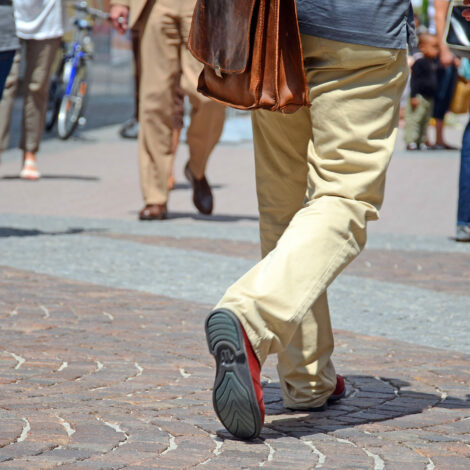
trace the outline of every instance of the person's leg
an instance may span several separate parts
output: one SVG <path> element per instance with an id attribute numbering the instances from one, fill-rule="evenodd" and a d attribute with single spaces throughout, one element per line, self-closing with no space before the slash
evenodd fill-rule
<path id="1" fill-rule="evenodd" d="M 170 174 L 168 180 L 168 189 L 170 190 L 174 189 L 175 184 L 174 167 L 174 162 L 180 139 L 181 131 L 184 126 L 184 92 L 179 84 L 181 79 L 181 75 L 178 80 L 178 84 L 175 90 L 174 97 L 174 105 L 172 119 L 173 123 L 172 140 L 172 150 L 173 156 L 171 166 Z"/>
<path id="2" fill-rule="evenodd" d="M 24 79 L 24 102 L 23 111 L 22 134 L 20 143 L 20 147 L 23 151 L 23 163 L 29 162 L 30 170 L 34 166 L 33 162 L 35 162 L 44 128 L 45 116 L 47 104 L 49 81 L 52 65 L 61 42 L 61 38 L 53 38 L 55 39 L 37 40 L 25 40 L 25 59 L 26 65 Z M 36 172 L 27 172 L 32 174 Z"/>
<path id="3" fill-rule="evenodd" d="M 216 308 L 225 308 L 235 313 L 243 326 L 261 364 L 265 361 L 268 354 L 286 351 L 307 314 L 341 270 L 359 253 L 365 244 L 367 220 L 376 220 L 383 196 L 386 169 L 394 146 L 399 110 L 399 101 L 407 77 L 406 52 L 379 49 L 304 36 L 303 43 L 312 107 L 310 111 L 313 138 L 308 145 L 308 182 L 306 203 L 295 215 L 272 251 L 251 270 L 228 289 Z M 285 151 L 274 144 L 271 153 L 255 153 L 257 164 L 271 168 L 275 153 Z M 275 143 L 286 135 L 276 135 L 277 126 L 271 126 L 271 116 L 266 114 L 264 132 Z M 322 389 L 318 394 L 313 389 L 310 402 L 313 408 L 327 399 Z M 279 191 L 268 181 L 258 181 L 258 184 L 267 185 L 266 193 Z M 276 207 L 260 208 L 260 211 L 276 211 Z"/>
<path id="4" fill-rule="evenodd" d="M 0 52 L 0 100 L 1 100 L 6 80 L 10 72 L 11 66 L 12 66 L 15 53 L 15 49 L 10 51 L 4 51 Z"/>
<path id="5" fill-rule="evenodd" d="M 407 145 L 407 149 L 414 149 L 414 146 L 419 144 L 420 138 L 421 127 L 420 123 L 421 123 L 423 119 L 424 105 L 421 98 L 417 108 L 412 108 L 409 98 L 406 105 L 405 118 L 404 139 Z"/>
<path id="6" fill-rule="evenodd" d="M 131 33 L 131 40 L 133 56 L 134 74 L 134 115 L 122 125 L 119 132 L 122 137 L 132 139 L 137 139 L 139 131 L 138 114 L 139 116 L 139 99 L 140 65 L 140 32 L 132 28 Z"/>
<path id="7" fill-rule="evenodd" d="M 18 87 L 18 82 L 20 70 L 21 54 L 19 49 L 15 54 L 12 66 L 6 80 L 3 92 L 3 96 L 0 102 L 0 151 L 6 150 L 9 146 L 10 134 L 10 128 L 11 116 Z"/>
<path id="8" fill-rule="evenodd" d="M 433 116 L 435 120 L 435 134 L 436 132 L 435 146 L 438 148 L 453 149 L 454 147 L 446 143 L 444 136 L 444 119 L 450 105 L 454 91 L 457 79 L 457 71 L 454 65 L 444 67 L 440 65 L 437 72 L 438 87 L 434 99 Z"/>
<path id="9" fill-rule="evenodd" d="M 190 153 L 189 168 L 192 174 L 197 180 L 204 177 L 207 163 L 209 156 L 219 139 L 223 129 L 225 114 L 224 106 L 198 93 L 197 88 L 198 78 L 202 70 L 202 65 L 192 56 L 187 47 L 194 5 L 193 0 L 181 0 L 184 6 L 181 21 L 181 47 L 180 51 L 181 59 L 182 77 L 181 86 L 186 93 L 192 106 L 191 117 L 191 122 L 187 132 L 187 141 Z"/>
<path id="10" fill-rule="evenodd" d="M 308 165 L 307 160 L 308 146 L 312 138 L 312 126 L 310 114 L 305 107 L 294 114 L 286 115 L 264 111 L 252 112 L 255 154 L 266 157 L 256 158 L 256 169 L 257 191 L 260 219 L 260 234 L 262 257 L 267 256 L 274 248 L 293 217 L 303 207 L 307 186 Z M 286 348 L 278 354 L 278 370 L 285 407 L 309 407 L 321 405 L 323 398 L 331 394 L 336 385 L 336 374 L 330 359 L 334 344 L 329 314 L 326 290 L 307 313 Z M 271 160 L 267 165 L 266 158 Z"/>
<path id="11" fill-rule="evenodd" d="M 188 93 L 189 100 L 191 104 L 192 108 L 190 116 L 191 120 L 187 132 L 187 141 L 189 148 L 190 155 L 189 166 L 191 173 L 198 179 L 205 177 L 206 168 L 210 154 L 217 143 L 222 133 L 225 117 L 225 107 L 219 103 L 211 100 L 207 101 L 200 96 Z"/>
<path id="12" fill-rule="evenodd" d="M 464 131 L 462 143 L 460 168 L 459 179 L 459 189 L 458 203 L 457 224 L 459 226 L 470 227 L 470 120 Z M 470 240 L 470 232 L 469 230 L 467 239 Z"/>
<path id="13" fill-rule="evenodd" d="M 170 1 L 164 0 L 150 3 L 142 15 L 137 27 L 141 35 L 140 41 L 141 49 L 141 71 L 139 105 L 139 165 L 141 185 L 144 200 L 147 206 L 156 205 L 166 205 L 168 198 L 168 178 L 170 174 L 172 159 L 172 133 L 173 93 L 179 70 L 179 34 L 176 14 Z"/>
<path id="14" fill-rule="evenodd" d="M 430 118 L 432 113 L 433 107 L 433 100 L 421 96 L 422 106 L 422 114 L 419 125 L 420 126 L 419 131 L 419 135 L 418 144 L 421 146 L 425 146 L 428 141 L 427 136 L 428 126 Z"/>
<path id="15" fill-rule="evenodd" d="M 138 120 L 139 112 L 139 104 L 140 82 L 141 69 L 140 56 L 140 35 L 138 31 L 132 30 L 131 33 L 132 42 L 132 46 L 134 65 L 134 97 L 135 111 L 134 116 L 136 120 Z"/>

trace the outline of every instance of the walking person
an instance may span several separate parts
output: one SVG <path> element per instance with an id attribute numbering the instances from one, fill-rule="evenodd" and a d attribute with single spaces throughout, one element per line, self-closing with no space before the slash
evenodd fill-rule
<path id="1" fill-rule="evenodd" d="M 457 241 L 466 242 L 470 242 L 470 119 L 467 124 L 463 135 L 461 153 L 459 176 L 459 186 L 458 199 L 457 216 L 456 239 Z"/>
<path id="2" fill-rule="evenodd" d="M 0 3 L 0 99 L 1 101 L 4 86 L 12 65 L 14 56 L 16 51 L 19 47 L 19 42 L 16 34 L 12 2 L 11 0 L 7 0 L 4 2 Z"/>
<path id="3" fill-rule="evenodd" d="M 37 168 L 36 155 L 39 149 L 41 138 L 43 133 L 51 68 L 63 35 L 66 23 L 66 13 L 62 0 L 13 0 L 17 34 L 20 39 L 26 65 L 24 75 L 22 133 L 19 147 L 23 152 L 23 164 L 19 177 L 29 180 L 37 180 L 41 177 Z M 17 92 L 20 71 L 21 49 L 14 56 L 13 65 L 6 81 L 3 98 L 0 103 L 0 151 L 7 149 L 9 144 L 10 122 L 15 97 Z"/>
<path id="4" fill-rule="evenodd" d="M 303 108 L 290 116 L 259 110 L 252 112 L 258 201 L 259 205 L 262 260 L 230 287 L 206 319 L 206 333 L 209 349 L 216 359 L 216 374 L 213 391 L 213 404 L 218 417 L 230 433 L 242 439 L 253 439 L 260 434 L 264 421 L 263 393 L 260 382 L 260 369 L 269 354 L 277 354 L 279 378 L 285 407 L 294 410 L 317 410 L 346 395 L 343 376 L 336 374 L 331 358 L 334 345 L 327 299 L 327 288 L 341 271 L 358 255 L 365 245 L 367 222 L 377 219 L 383 198 L 386 171 L 396 140 L 401 95 L 407 80 L 407 20 L 412 18 L 410 0 L 362 0 L 358 2 L 343 0 L 299 0 L 297 4 L 307 80 L 309 84 L 311 108 Z"/>
<path id="5" fill-rule="evenodd" d="M 457 215 L 456 240 L 460 242 L 470 242 L 470 119 L 464 131 L 462 142 L 459 176 Z M 449 4 L 448 0 L 435 0 L 436 5 L 436 9 L 442 12 L 440 16 L 436 16 L 436 28 L 440 33 L 439 38 L 441 42 L 441 47 L 448 50 L 448 46 L 446 45 L 444 40 L 445 20 L 448 10 Z M 468 22 L 470 20 L 470 8 L 461 12 Z M 470 0 L 464 0 L 464 5 L 470 6 Z"/>
<path id="6" fill-rule="evenodd" d="M 178 77 L 182 73 L 181 86 L 188 97 L 192 107 L 190 125 L 187 132 L 187 140 L 190 156 L 185 168 L 185 175 L 192 185 L 193 191 L 193 202 L 200 213 L 211 214 L 213 209 L 213 198 L 211 189 L 205 175 L 208 159 L 222 132 L 225 114 L 225 107 L 197 93 L 197 81 L 202 67 L 192 56 L 187 47 L 188 39 L 195 0 L 113 0 L 110 15 L 116 29 L 121 32 L 126 31 L 128 27 L 137 32 L 139 39 L 140 60 L 139 101 L 139 165 L 141 186 L 145 205 L 138 215 L 140 220 L 159 220 L 167 218 L 168 182 L 171 173 L 173 154 L 172 142 L 174 98 Z"/>
<path id="7" fill-rule="evenodd" d="M 140 70 L 141 70 L 139 53 L 140 49 L 139 42 L 140 44 L 138 31 L 132 30 L 132 44 L 134 68 L 134 115 L 121 126 L 119 133 L 123 138 L 132 139 L 137 139 L 139 132 L 139 124 L 138 120 L 139 112 L 139 96 Z M 173 158 L 167 184 L 170 191 L 175 188 L 174 161 L 179 143 L 182 130 L 184 126 L 184 92 L 179 85 L 181 77 L 181 72 L 177 81 L 178 85 L 176 86 L 173 105 L 174 107 L 172 119 L 173 124 L 172 137 L 172 150 Z"/>
<path id="8" fill-rule="evenodd" d="M 458 77 L 457 69 L 459 64 L 459 59 L 453 54 L 445 43 L 441 40 L 440 47 L 439 60 L 437 72 L 437 82 L 438 84 L 434 98 L 434 106 L 432 116 L 435 121 L 435 143 L 432 148 L 438 150 L 457 150 L 457 148 L 447 143 L 444 138 L 445 116 L 448 111 L 451 103 Z M 449 5 L 450 0 L 433 0 L 430 4 L 430 12 L 429 16 L 430 20 L 429 30 L 432 34 L 436 34 L 439 38 L 443 37 L 445 26 L 446 13 Z"/>

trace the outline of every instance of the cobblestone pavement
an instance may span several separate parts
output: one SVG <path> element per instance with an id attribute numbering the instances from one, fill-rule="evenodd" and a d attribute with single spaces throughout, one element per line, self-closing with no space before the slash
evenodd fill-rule
<path id="1" fill-rule="evenodd" d="M 275 369 L 272 362 L 263 370 L 268 417 L 261 438 L 250 444 L 232 440 L 215 419 L 211 406 L 210 389 L 214 372 L 211 358 L 206 353 L 201 321 L 210 306 L 121 289 L 106 288 L 3 267 L 1 292 L 0 419 L 0 468 L 132 468 L 255 468 L 391 468 L 421 469 L 440 468 L 468 468 L 470 456 L 470 367 L 469 356 L 338 331 L 335 361 L 347 380 L 348 397 L 322 413 L 292 413 L 283 409 Z"/>
<path id="2" fill-rule="evenodd" d="M 215 188 L 218 209 L 212 218 L 194 216 L 188 185 L 180 179 L 170 205 L 172 219 L 158 223 L 137 223 L 134 216 L 141 203 L 127 155 L 136 144 L 114 140 L 115 129 L 106 129 L 65 144 L 49 140 L 40 159 L 45 178 L 37 184 L 21 182 L 13 176 L 17 166 L 12 151 L 6 153 L 0 173 L 0 454 L 0 469 L 171 469 L 202 468 L 335 469 L 470 469 L 470 339 L 468 322 L 470 293 L 470 244 L 456 244 L 446 222 L 455 202 L 444 198 L 445 215 L 435 212 L 436 231 L 428 230 L 427 222 L 392 212 L 400 208 L 403 201 L 394 202 L 394 185 L 402 170 L 418 172 L 422 163 L 418 157 L 399 156 L 392 178 L 391 203 L 386 226 L 397 220 L 397 230 L 391 233 L 379 227 L 372 230 L 366 250 L 329 289 L 336 344 L 334 362 L 347 381 L 347 397 L 323 413 L 289 413 L 283 406 L 273 357 L 262 370 L 268 419 L 260 438 L 250 444 L 232 439 L 222 428 L 212 409 L 210 396 L 215 364 L 207 351 L 202 329 L 203 318 L 230 282 L 253 265 L 259 254 L 256 211 L 250 147 L 220 146 L 211 164 L 210 179 Z M 409 200 L 420 200 L 435 174 L 456 169 L 455 156 L 437 152 L 427 163 L 425 179 Z M 183 145 L 177 160 L 178 173 L 185 162 Z M 227 173 L 228 162 L 236 157 L 237 165 Z M 406 231 L 399 222 L 403 218 L 407 220 Z"/>

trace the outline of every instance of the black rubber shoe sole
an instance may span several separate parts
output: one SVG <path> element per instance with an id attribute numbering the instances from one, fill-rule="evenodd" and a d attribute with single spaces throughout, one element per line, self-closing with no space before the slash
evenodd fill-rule
<path id="1" fill-rule="evenodd" d="M 219 309 L 214 311 L 207 317 L 205 326 L 206 336 L 210 353 L 216 358 L 216 373 L 213 390 L 213 403 L 214 409 L 220 421 L 229 432 L 236 437 L 245 440 L 254 439 L 260 434 L 262 426 L 262 419 L 253 384 L 249 367 L 242 329 L 238 319 L 231 311 L 224 309 Z"/>

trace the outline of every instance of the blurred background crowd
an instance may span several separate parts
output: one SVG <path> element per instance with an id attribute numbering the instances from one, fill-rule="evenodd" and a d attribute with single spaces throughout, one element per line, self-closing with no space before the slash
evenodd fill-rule
<path id="1" fill-rule="evenodd" d="M 119 134 L 124 138 L 137 139 L 139 132 L 139 88 L 140 76 L 139 53 L 139 25 L 127 28 L 128 18 L 118 12 L 113 25 L 109 15 L 118 4 L 129 6 L 129 1 L 99 0 L 64 1 L 60 0 L 5 0 L 0 3 L 0 90 L 4 88 L 0 108 L 0 153 L 11 147 L 19 146 L 22 151 L 22 163 L 18 177 L 32 182 L 42 177 L 37 160 L 41 139 L 58 136 L 67 139 L 80 133 L 81 129 L 120 124 Z M 407 151 L 441 150 L 459 153 L 462 143 L 447 137 L 446 128 L 463 126 L 467 123 L 470 98 L 470 64 L 468 59 L 454 56 L 443 43 L 444 26 L 449 2 L 445 0 L 412 0 L 418 42 L 409 51 L 410 79 L 402 99 L 401 128 Z M 152 131 L 147 130 L 144 142 L 139 144 L 139 156 L 142 192 L 145 204 L 138 217 L 142 220 L 166 219 L 168 193 L 175 185 L 172 160 L 165 159 L 165 189 L 155 190 L 162 182 L 145 181 L 148 175 L 156 172 L 150 163 L 159 159 L 151 154 L 145 161 L 143 148 L 161 146 L 155 142 L 149 144 Z M 167 153 L 174 155 L 180 138 L 190 140 L 195 132 L 197 138 L 204 131 L 191 131 L 191 119 L 197 110 L 178 83 L 170 101 L 172 134 Z M 470 212 L 469 151 L 465 142 L 470 140 L 468 126 L 463 139 L 456 240 L 470 241 Z M 204 150 L 200 167 L 189 160 L 185 168 L 186 177 L 193 187 L 193 202 L 200 213 L 212 213 L 212 193 L 203 173 L 212 147 Z M 251 139 L 249 114 L 226 110 L 227 120 L 232 123 L 220 138 L 237 142 Z M 155 2 L 141 2 L 146 5 L 140 16 L 146 16 Z M 219 124 L 214 134 L 214 146 L 223 130 Z M 218 121 L 223 127 L 223 116 Z"/>

